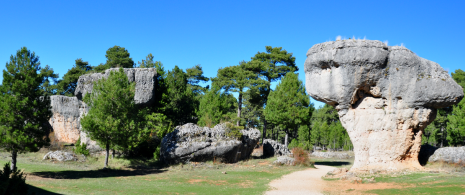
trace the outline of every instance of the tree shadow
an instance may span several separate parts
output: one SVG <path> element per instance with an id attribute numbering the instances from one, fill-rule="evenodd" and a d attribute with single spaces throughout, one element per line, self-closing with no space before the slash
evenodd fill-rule
<path id="1" fill-rule="evenodd" d="M 156 174 L 161 173 L 166 171 L 164 170 L 157 169 L 141 168 L 136 169 L 130 169 L 126 170 L 114 169 L 104 169 L 84 171 L 77 171 L 73 170 L 65 171 L 58 171 L 54 172 L 52 171 L 36 172 L 30 173 L 33 175 L 44 178 L 65 179 L 70 179 L 93 178 L 103 178 L 110 177 L 133 176 L 138 176 L 152 174 Z"/>
<path id="2" fill-rule="evenodd" d="M 31 194 L 44 195 L 61 195 L 58 193 L 56 193 L 45 190 L 28 184 L 26 184 L 28 187 L 28 192 L 29 194 L 33 193 Z"/>
<path id="3" fill-rule="evenodd" d="M 315 162 L 315 165 L 320 165 L 335 166 L 339 166 L 348 165 L 352 164 L 350 162 L 340 161 L 330 161 L 326 162 Z"/>

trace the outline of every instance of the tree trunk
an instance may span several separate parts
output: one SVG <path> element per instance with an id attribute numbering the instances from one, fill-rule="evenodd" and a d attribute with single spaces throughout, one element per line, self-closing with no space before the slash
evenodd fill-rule
<path id="1" fill-rule="evenodd" d="M 238 118 L 237 122 L 237 126 L 240 126 L 241 110 L 242 104 L 242 88 L 239 93 L 238 100 L 238 109 L 237 118 Z"/>
<path id="2" fill-rule="evenodd" d="M 288 140 L 289 132 L 287 131 L 285 131 L 286 135 L 285 133 L 285 145 L 287 148 L 288 144 Z"/>
<path id="3" fill-rule="evenodd" d="M 17 152 L 14 148 L 11 153 L 12 155 L 12 159 L 10 167 L 12 171 L 13 172 L 17 170 L 17 165 L 16 167 L 17 161 Z"/>
<path id="4" fill-rule="evenodd" d="M 110 149 L 109 143 L 107 143 L 106 146 L 106 155 L 104 168 L 107 168 L 108 166 L 109 151 Z"/>
<path id="5" fill-rule="evenodd" d="M 115 155 L 115 149 L 112 149 L 112 159 L 114 159 Z"/>
<path id="6" fill-rule="evenodd" d="M 444 134 L 443 127 L 441 127 L 441 143 L 440 147 L 442 148 L 443 146 Z"/>
<path id="7" fill-rule="evenodd" d="M 267 123 L 265 119 L 264 121 L 263 131 L 262 138 L 262 142 L 263 144 L 266 135 Z"/>

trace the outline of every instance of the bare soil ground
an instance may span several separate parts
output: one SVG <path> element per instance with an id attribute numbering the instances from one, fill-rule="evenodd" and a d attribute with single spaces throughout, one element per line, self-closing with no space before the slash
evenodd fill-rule
<path id="1" fill-rule="evenodd" d="M 360 184 L 342 180 L 334 181 L 323 180 L 322 178 L 327 172 L 332 171 L 335 167 L 320 165 L 315 165 L 316 169 L 310 168 L 302 171 L 298 171 L 284 176 L 280 179 L 274 180 L 269 184 L 272 190 L 266 192 L 266 195 L 306 194 L 310 195 L 331 194 L 359 194 L 369 190 L 384 189 L 399 189 L 412 186 L 406 185 L 400 185 L 397 183 L 366 183 Z"/>
<path id="2" fill-rule="evenodd" d="M 303 194 L 314 195 L 321 194 L 326 188 L 327 181 L 323 180 L 321 177 L 331 170 L 335 169 L 334 167 L 322 165 L 315 165 L 316 169 L 314 168 L 310 168 L 302 171 L 298 171 L 284 176 L 278 180 L 274 180 L 269 184 L 272 190 L 266 192 L 267 195 L 271 195 L 298 194 Z"/>

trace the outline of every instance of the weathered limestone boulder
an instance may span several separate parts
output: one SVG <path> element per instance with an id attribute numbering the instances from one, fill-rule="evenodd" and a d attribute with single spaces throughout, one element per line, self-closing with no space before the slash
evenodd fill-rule
<path id="1" fill-rule="evenodd" d="M 77 161 L 78 159 L 76 154 L 67 152 L 62 151 L 51 151 L 44 155 L 43 160 L 52 159 L 50 160 L 67 161 Z"/>
<path id="2" fill-rule="evenodd" d="M 429 157 L 428 162 L 439 162 L 454 163 L 465 164 L 465 146 L 463 147 L 446 147 L 437 149 L 434 153 L 434 154 Z"/>
<path id="3" fill-rule="evenodd" d="M 274 161 L 273 164 L 284 165 L 293 165 L 295 161 L 296 160 L 292 157 L 286 156 L 279 156 L 278 155 L 277 160 Z"/>
<path id="4" fill-rule="evenodd" d="M 226 133 L 228 130 L 225 124 L 219 124 L 212 128 L 204 127 L 200 127 L 191 123 L 189 123 L 184 125 L 176 127 L 174 131 L 166 135 L 162 140 L 160 154 L 161 158 L 165 163 L 169 164 L 186 163 L 192 161 L 202 161 L 213 160 L 230 163 L 249 158 L 254 148 L 257 144 L 260 138 L 260 133 L 258 129 L 240 130 L 243 135 L 239 141 L 237 138 L 227 136 Z"/>
<path id="5" fill-rule="evenodd" d="M 70 97 L 58 95 L 51 96 L 52 113 L 53 114 L 49 121 L 54 137 L 53 141 L 69 143 L 74 143 L 81 137 L 81 143 L 87 144 L 87 148 L 93 151 L 101 149 L 95 141 L 89 139 L 83 130 L 80 124 L 80 119 L 88 112 L 89 108 L 82 100 L 83 94 L 92 92 L 93 83 L 99 79 L 108 77 L 111 70 L 112 71 L 117 71 L 120 69 L 114 68 L 105 71 L 105 73 L 94 73 L 80 76 L 75 92 L 76 97 Z M 134 99 L 136 103 L 141 106 L 147 106 L 154 102 L 155 83 L 157 74 L 155 68 L 125 68 L 124 70 L 130 82 L 136 82 L 136 91 Z"/>
<path id="6" fill-rule="evenodd" d="M 288 148 L 288 147 L 283 144 L 279 143 L 274 140 L 268 139 L 264 139 L 263 142 L 263 155 L 266 156 L 283 156 L 291 154 L 291 152 Z"/>
<path id="7" fill-rule="evenodd" d="M 312 153 L 311 152 L 311 156 L 317 157 L 320 158 L 331 158 L 344 159 L 348 159 L 352 157 L 346 153 L 340 152 L 324 152 L 316 151 Z"/>
<path id="8" fill-rule="evenodd" d="M 388 169 L 421 168 L 418 158 L 423 130 L 435 117 L 437 109 L 458 103 L 463 97 L 463 89 L 436 63 L 419 57 L 411 51 L 401 46 L 388 46 L 379 41 L 349 39 L 317 44 L 308 50 L 305 63 L 306 83 L 307 92 L 315 99 L 330 104 L 337 109 L 342 124 L 347 131 L 354 145 L 355 161 L 351 171 L 377 169 Z"/>
<path id="9" fill-rule="evenodd" d="M 125 68 L 123 69 L 127 76 L 130 82 L 136 82 L 134 99 L 136 104 L 143 105 L 151 104 L 154 100 L 154 96 L 156 80 L 157 73 L 155 68 Z M 79 77 L 78 83 L 75 92 L 76 97 L 81 101 L 86 93 L 91 93 L 93 88 L 93 83 L 98 80 L 102 78 L 108 78 L 111 71 L 118 71 L 119 68 L 106 69 L 105 73 L 96 73 L 83 75 Z"/>

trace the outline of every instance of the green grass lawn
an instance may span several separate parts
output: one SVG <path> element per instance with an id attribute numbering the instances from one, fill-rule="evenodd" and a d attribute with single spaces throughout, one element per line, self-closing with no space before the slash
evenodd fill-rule
<path id="1" fill-rule="evenodd" d="M 366 191 L 366 193 L 379 194 L 381 195 L 386 194 L 444 194 L 442 195 L 451 194 L 460 194 L 465 192 L 465 174 L 458 172 L 456 173 L 416 173 L 395 177 L 388 177 L 390 176 L 376 178 L 376 182 L 395 183 L 403 187 L 400 189 L 390 189 L 374 190 Z"/>
<path id="2" fill-rule="evenodd" d="M 18 158 L 18 168 L 22 170 L 28 174 L 26 182 L 30 187 L 30 191 L 34 191 L 38 194 L 261 194 L 268 189 L 269 182 L 291 172 L 305 169 L 309 167 L 291 166 L 277 166 L 270 164 L 277 158 L 259 159 L 253 159 L 233 164 L 216 164 L 209 162 L 197 166 L 187 165 L 179 165 L 168 167 L 161 167 L 149 161 L 118 159 L 110 159 L 109 164 L 111 169 L 102 171 L 104 156 L 93 157 L 84 162 L 52 162 L 48 160 L 42 160 L 43 152 L 34 153 L 20 154 Z M 5 152 L 0 152 L 0 164 L 4 164 L 10 160 L 9 154 Z"/>

